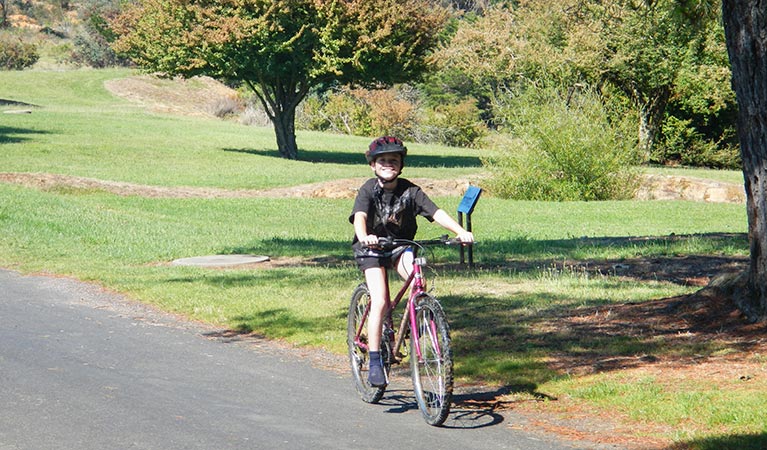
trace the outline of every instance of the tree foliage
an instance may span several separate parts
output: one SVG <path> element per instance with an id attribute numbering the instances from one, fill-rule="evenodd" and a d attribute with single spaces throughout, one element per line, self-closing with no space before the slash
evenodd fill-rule
<path id="1" fill-rule="evenodd" d="M 638 114 L 636 138 L 647 160 L 658 143 L 669 104 L 673 104 L 683 114 L 695 114 L 699 124 L 706 125 L 706 121 L 718 119 L 734 108 L 730 88 L 721 27 L 711 9 L 697 8 L 679 9 L 679 3 L 671 0 L 644 1 L 634 0 L 564 0 L 557 2 L 541 0 L 523 0 L 514 8 L 496 6 L 488 8 L 480 18 L 462 21 L 448 45 L 443 46 L 435 59 L 440 62 L 444 73 L 454 73 L 448 79 L 471 83 L 473 89 L 492 99 L 505 87 L 534 80 L 539 83 L 566 86 L 586 84 L 602 89 L 609 85 L 632 103 Z M 726 130 L 715 130 L 708 124 L 714 140 L 726 135 Z"/>

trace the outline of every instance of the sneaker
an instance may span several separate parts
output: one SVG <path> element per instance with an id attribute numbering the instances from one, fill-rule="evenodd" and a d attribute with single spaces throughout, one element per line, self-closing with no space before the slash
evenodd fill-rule
<path id="1" fill-rule="evenodd" d="M 383 366 L 379 363 L 371 363 L 369 370 L 369 382 L 372 386 L 377 387 L 382 387 L 387 385 L 387 381 L 385 372 Z"/>

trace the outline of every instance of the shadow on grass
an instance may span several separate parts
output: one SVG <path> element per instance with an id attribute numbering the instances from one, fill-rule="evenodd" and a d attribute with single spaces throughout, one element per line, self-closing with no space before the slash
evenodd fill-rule
<path id="1" fill-rule="evenodd" d="M 767 433 L 751 434 L 742 435 L 720 436 L 693 440 L 676 444 L 668 448 L 668 450 L 760 450 L 767 449 Z"/>
<path id="2" fill-rule="evenodd" d="M 572 369 L 584 373 L 620 369 L 648 363 L 667 356 L 708 355 L 722 349 L 723 344 L 705 329 L 701 334 L 712 338 L 693 341 L 683 337 L 691 325 L 684 325 L 687 303 L 684 298 L 649 301 L 627 306 L 616 304 L 611 293 L 625 289 L 625 279 L 689 283 L 703 266 L 703 271 L 723 270 L 727 262 L 746 263 L 744 258 L 714 256 L 724 248 L 745 246 L 746 235 L 722 233 L 688 236 L 597 238 L 539 241 L 500 241 L 479 243 L 475 252 L 485 261 L 477 268 L 517 274 L 539 274 L 554 261 L 570 260 L 579 264 L 587 262 L 604 274 L 621 276 L 600 279 L 599 297 L 577 300 L 556 292 L 521 292 L 500 296 L 481 295 L 439 296 L 448 314 L 453 332 L 457 376 L 500 384 L 509 392 L 538 397 L 536 386 Z M 285 286 L 286 279 L 303 289 L 325 289 L 330 271 L 313 269 L 347 270 L 358 275 L 347 242 L 279 238 L 264 241 L 254 246 L 226 248 L 224 253 L 256 253 L 287 260 L 288 264 L 264 270 L 223 271 L 177 278 L 171 282 L 203 283 L 224 288 L 247 286 Z M 326 312 L 322 319 L 306 320 L 288 309 L 277 309 L 233 318 L 235 329 L 241 332 L 257 331 L 276 338 L 288 338 L 297 331 L 321 334 L 343 322 L 347 305 L 340 305 L 338 309 Z M 457 253 L 440 253 L 433 264 L 440 276 L 450 278 L 465 276 L 474 281 L 473 273 L 464 266 L 457 266 Z M 602 246 L 631 249 L 640 255 L 630 261 L 595 261 L 591 259 Z M 686 240 L 704 241 L 707 254 L 696 256 L 672 256 Z M 621 272 L 606 269 L 617 262 L 631 267 Z M 599 318 L 613 312 L 610 321 L 587 319 L 587 314 Z M 563 364 L 559 369 L 548 362 L 553 355 Z M 357 280 L 349 280 L 349 290 Z"/>
<path id="3" fill-rule="evenodd" d="M 18 143 L 30 140 L 23 135 L 41 134 L 45 134 L 48 132 L 13 127 L 1 126 L 0 124 L 0 144 L 5 144 Z"/>
<path id="4" fill-rule="evenodd" d="M 220 250 L 220 254 L 261 254 L 273 257 L 301 257 L 308 261 L 320 259 L 336 259 L 340 262 L 345 259 L 353 262 L 351 250 L 351 236 L 347 241 L 332 241 L 312 239 L 296 239 L 274 238 L 262 240 L 255 246 L 241 246 L 227 247 Z"/>
<path id="5" fill-rule="evenodd" d="M 551 269 L 563 270 L 568 268 L 643 280 L 661 280 L 688 285 L 693 278 L 709 276 L 725 271 L 738 269 L 748 258 L 744 256 L 721 256 L 729 251 L 749 248 L 746 233 L 707 233 L 707 234 L 636 237 L 579 238 L 552 240 L 536 240 L 525 238 L 502 240 L 483 240 L 476 244 L 474 250 L 475 270 L 506 270 L 516 273 L 537 273 Z M 311 239 L 295 239 L 273 238 L 264 240 L 253 246 L 228 247 L 221 249 L 220 254 L 262 254 L 277 258 L 284 257 L 302 258 L 295 263 L 326 263 L 329 267 L 353 264 L 350 241 L 327 241 Z M 430 263 L 444 271 L 464 272 L 469 269 L 466 265 L 459 265 L 459 251 L 452 248 L 430 252 Z M 600 255 L 611 254 L 629 254 L 633 256 L 606 259 Z M 693 255 L 689 249 L 692 245 L 696 251 Z"/>
<path id="6" fill-rule="evenodd" d="M 747 233 L 702 233 L 700 234 L 656 236 L 592 237 L 587 237 L 547 240 L 538 240 L 523 237 L 498 241 L 481 241 L 474 253 L 480 253 L 484 261 L 501 262 L 513 257 L 534 258 L 540 255 L 549 255 L 554 259 L 570 258 L 581 259 L 588 253 L 601 253 L 608 249 L 617 252 L 631 251 L 642 258 L 656 255 L 665 256 L 669 254 L 684 254 L 687 246 L 694 245 L 704 254 L 720 254 L 727 248 L 748 249 Z"/>
<path id="7" fill-rule="evenodd" d="M 410 167 L 433 167 L 448 168 L 481 167 L 482 165 L 479 157 L 463 156 L 412 155 L 407 157 L 407 165 Z M 366 164 L 363 152 L 357 154 L 353 153 L 318 150 L 307 150 L 301 149 L 298 154 L 298 160 L 307 162 L 318 163 L 326 163 L 352 165 Z M 283 158 L 276 149 L 247 149 L 225 148 L 224 151 L 279 158 Z"/>
<path id="8" fill-rule="evenodd" d="M 554 240 L 535 240 L 524 238 L 501 241 L 482 241 L 475 248 L 475 260 L 482 261 L 477 266 L 492 269 L 502 267 L 517 273 L 526 273 L 544 270 L 567 270 L 618 276 L 640 280 L 661 280 L 683 285 L 695 285 L 718 273 L 740 270 L 749 259 L 744 256 L 722 256 L 735 251 L 745 252 L 748 248 L 747 233 L 707 233 L 703 234 L 638 237 L 575 238 Z M 606 258 L 601 256 L 610 254 L 627 255 L 622 257 Z"/>

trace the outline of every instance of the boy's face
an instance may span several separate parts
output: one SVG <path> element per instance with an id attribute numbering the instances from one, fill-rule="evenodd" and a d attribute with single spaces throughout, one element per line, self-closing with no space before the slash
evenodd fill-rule
<path id="1" fill-rule="evenodd" d="M 389 182 L 394 180 L 400 175 L 402 166 L 402 155 L 398 153 L 391 153 L 382 155 L 375 159 L 370 165 L 377 177 L 384 182 Z"/>

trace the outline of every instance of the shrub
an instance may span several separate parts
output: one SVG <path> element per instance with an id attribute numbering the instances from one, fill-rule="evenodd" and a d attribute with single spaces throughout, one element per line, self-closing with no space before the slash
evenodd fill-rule
<path id="1" fill-rule="evenodd" d="M 664 123 L 662 133 L 664 138 L 662 144 L 651 154 L 652 161 L 662 164 L 678 164 L 688 166 L 708 167 L 718 169 L 741 169 L 741 163 L 738 146 L 722 144 L 707 139 L 691 125 L 691 120 L 684 120 L 670 115 Z M 722 139 L 727 139 L 726 134 Z"/>
<path id="2" fill-rule="evenodd" d="M 263 107 L 251 101 L 247 105 L 239 117 L 239 122 L 244 125 L 265 127 L 273 125 L 272 123 Z"/>
<path id="3" fill-rule="evenodd" d="M 573 93 L 566 97 L 554 91 L 533 88 L 516 98 L 511 98 L 506 111 L 513 134 L 499 150 L 482 160 L 491 175 L 485 186 L 499 197 L 518 199 L 563 201 L 570 200 L 599 200 L 631 198 L 639 182 L 633 165 L 638 161 L 635 142 L 622 139 L 610 123 L 599 95 L 589 90 Z"/>
<path id="4" fill-rule="evenodd" d="M 10 34 L 4 33 L 0 35 L 0 69 L 7 70 L 21 70 L 35 64 L 39 58 L 37 48 L 34 44 L 24 42 L 19 38 Z"/>
<path id="5" fill-rule="evenodd" d="M 481 111 L 477 108 L 474 99 L 467 99 L 456 104 L 438 105 L 431 109 L 423 108 L 421 99 L 422 95 L 419 91 L 403 84 L 384 90 L 353 89 L 346 87 L 326 94 L 322 97 L 312 95 L 302 103 L 297 115 L 297 126 L 313 130 L 328 131 L 361 136 L 386 135 L 395 135 L 401 138 L 421 142 L 432 142 L 455 146 L 469 147 L 476 146 L 480 139 L 487 134 L 487 128 L 480 118 Z"/>
<path id="6" fill-rule="evenodd" d="M 211 101 L 207 107 L 208 112 L 219 118 L 224 118 L 238 115 L 241 112 L 245 110 L 245 108 L 240 100 L 236 97 L 222 96 Z"/>
<path id="7" fill-rule="evenodd" d="M 354 135 L 372 135 L 371 124 L 368 105 L 353 94 L 351 90 L 343 89 L 339 91 L 330 93 L 325 98 L 317 112 L 317 114 L 323 119 L 319 122 L 322 126 L 318 129 L 328 130 L 339 133 Z"/>
<path id="8" fill-rule="evenodd" d="M 462 147 L 475 147 L 482 138 L 487 134 L 488 130 L 484 123 L 480 119 L 480 111 L 475 100 L 468 98 L 456 104 L 436 106 L 433 110 L 427 111 L 426 118 L 420 128 L 423 136 L 427 136 L 426 140 L 430 142 L 438 142 L 446 145 Z"/>
<path id="9" fill-rule="evenodd" d="M 399 136 L 403 139 L 410 139 L 413 135 L 412 131 L 417 122 L 416 115 L 416 105 L 400 94 L 396 88 L 384 90 L 370 90 L 358 89 L 351 92 L 368 107 L 367 113 L 370 119 L 370 135 L 392 135 Z"/>

